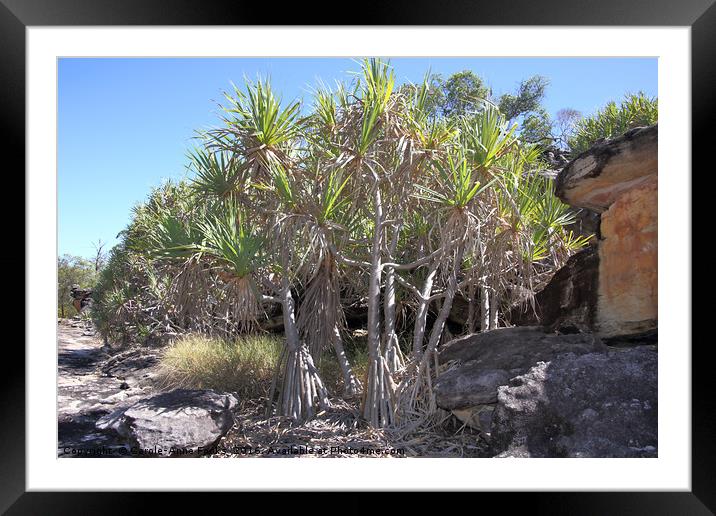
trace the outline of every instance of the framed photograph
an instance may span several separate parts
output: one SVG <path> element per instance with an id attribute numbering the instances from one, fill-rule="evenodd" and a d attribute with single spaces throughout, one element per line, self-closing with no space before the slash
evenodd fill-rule
<path id="1" fill-rule="evenodd" d="M 3 376 L 1 509 L 9 514 L 70 512 L 79 503 L 104 508 L 139 502 L 137 491 L 529 491 L 522 500 L 545 512 L 558 503 L 571 513 L 713 514 L 714 430 L 706 350 L 691 343 L 691 168 L 707 149 L 716 73 L 716 9 L 709 0 L 670 5 L 645 1 L 578 6 L 561 0 L 539 3 L 419 5 L 392 2 L 358 14 L 351 24 L 318 24 L 307 9 L 277 12 L 266 26 L 256 7 L 217 2 L 154 1 L 134 4 L 0 0 L 1 101 L 7 148 L 15 150 L 26 185 L 26 343 Z"/>

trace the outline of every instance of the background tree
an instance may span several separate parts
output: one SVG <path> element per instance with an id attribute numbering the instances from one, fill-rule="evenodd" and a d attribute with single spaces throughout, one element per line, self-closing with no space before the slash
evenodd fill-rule
<path id="1" fill-rule="evenodd" d="M 449 117 L 457 117 L 476 112 L 483 108 L 485 101 L 490 100 L 491 96 L 491 90 L 485 83 L 483 79 L 470 70 L 465 70 L 452 75 L 440 85 L 444 95 L 440 104 L 442 115 Z"/>
<path id="2" fill-rule="evenodd" d="M 528 143 L 540 145 L 544 147 L 548 146 L 553 143 L 554 138 L 553 134 L 554 126 L 547 111 L 539 106 L 533 111 L 525 115 L 520 126 L 520 135 L 522 140 Z"/>
<path id="3" fill-rule="evenodd" d="M 516 94 L 505 94 L 500 97 L 498 103 L 498 107 L 505 117 L 510 122 L 515 120 L 520 116 L 525 115 L 529 113 L 539 111 L 545 95 L 546 89 L 549 84 L 549 80 L 545 76 L 536 75 L 520 82 Z"/>
<path id="4" fill-rule="evenodd" d="M 107 245 L 99 238 L 97 242 L 92 244 L 95 250 L 95 254 L 93 260 L 94 266 L 97 273 L 103 268 L 106 263 L 107 256 L 103 248 Z"/>
<path id="5" fill-rule="evenodd" d="M 576 125 L 582 117 L 582 114 L 577 110 L 570 108 L 562 108 L 556 114 L 553 126 L 553 135 L 557 146 L 562 149 L 569 149 L 569 141 L 575 131 Z"/>
<path id="6" fill-rule="evenodd" d="M 58 315 L 63 318 L 72 314 L 76 314 L 70 294 L 71 286 L 76 285 L 83 289 L 89 289 L 93 288 L 97 280 L 98 275 L 93 261 L 77 256 L 66 254 L 57 258 L 57 268 L 58 282 L 57 287 Z"/>

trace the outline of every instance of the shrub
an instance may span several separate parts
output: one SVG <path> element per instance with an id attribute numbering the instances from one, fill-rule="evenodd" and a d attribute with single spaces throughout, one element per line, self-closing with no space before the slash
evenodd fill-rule
<path id="1" fill-rule="evenodd" d="M 569 140 L 570 149 L 576 155 L 588 149 L 599 139 L 616 137 L 635 127 L 652 125 L 658 122 L 658 99 L 647 97 L 642 91 L 637 94 L 626 95 L 618 107 L 615 102 L 611 102 L 592 116 L 581 120 L 576 124 L 574 134 Z"/>
<path id="2" fill-rule="evenodd" d="M 166 350 L 161 362 L 161 376 L 164 387 L 212 389 L 220 391 L 239 393 L 240 399 L 260 398 L 267 395 L 271 381 L 281 355 L 283 344 L 282 338 L 272 335 L 258 334 L 245 336 L 234 341 L 227 341 L 195 334 L 182 337 Z"/>

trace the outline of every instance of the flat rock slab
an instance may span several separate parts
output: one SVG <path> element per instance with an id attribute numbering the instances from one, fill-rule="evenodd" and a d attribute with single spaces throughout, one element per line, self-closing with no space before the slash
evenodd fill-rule
<path id="1" fill-rule="evenodd" d="M 579 354 L 607 350 L 600 340 L 591 334 L 579 334 L 565 335 L 549 334 L 537 327 L 503 328 L 459 338 L 448 343 L 439 355 L 441 363 L 457 359 L 463 364 L 444 373 L 438 377 L 435 387 L 437 405 L 448 410 L 467 408 L 482 404 L 496 403 L 499 386 L 508 384 L 509 379 L 526 372 L 539 361 L 548 361 L 560 354 L 569 352 Z"/>
<path id="2" fill-rule="evenodd" d="M 153 396 L 139 401 L 126 408 L 120 409 L 99 419 L 96 424 L 97 429 L 106 432 L 114 432 L 147 454 L 164 456 L 173 455 L 195 454 L 200 452 L 200 448 L 209 448 L 229 430 L 234 422 L 233 411 L 239 403 L 235 395 L 207 390 L 178 389 Z"/>
<path id="3" fill-rule="evenodd" d="M 498 388 L 498 401 L 492 419 L 491 445 L 495 456 L 502 457 L 657 457 L 658 432 L 657 355 L 656 346 L 639 346 L 634 348 L 578 355 L 572 353 L 560 355 L 549 362 L 540 362 L 525 374 L 512 379 L 509 384 Z"/>

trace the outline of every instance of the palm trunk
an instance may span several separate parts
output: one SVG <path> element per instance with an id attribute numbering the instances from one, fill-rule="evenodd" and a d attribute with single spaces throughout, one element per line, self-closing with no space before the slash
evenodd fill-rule
<path id="1" fill-rule="evenodd" d="M 288 350 L 293 351 L 297 350 L 301 345 L 295 318 L 295 302 L 292 294 L 290 285 L 285 278 L 282 286 L 281 299 L 284 328 Z"/>
<path id="2" fill-rule="evenodd" d="M 495 289 L 493 289 L 490 296 L 490 306 L 489 329 L 492 330 L 498 328 L 499 304 L 497 298 L 497 293 Z"/>
<path id="3" fill-rule="evenodd" d="M 423 351 L 423 342 L 426 329 L 428 311 L 430 302 L 429 299 L 439 264 L 439 260 L 435 260 L 429 271 L 421 293 L 422 297 L 419 301 L 418 307 L 416 311 L 413 340 L 413 347 L 412 351 L 414 359 L 420 359 Z"/>
<path id="4" fill-rule="evenodd" d="M 489 292 L 486 286 L 482 286 L 480 290 L 481 308 L 481 318 L 480 331 L 483 332 L 489 330 L 490 322 L 490 309 Z"/>
<path id="5" fill-rule="evenodd" d="M 344 394 L 347 396 L 354 396 L 360 389 L 360 384 L 353 372 L 344 349 L 343 343 L 337 325 L 334 329 L 334 333 L 332 343 L 338 362 L 342 372 L 344 383 Z"/>
<path id="6" fill-rule="evenodd" d="M 386 273 L 384 300 L 384 317 L 385 331 L 384 346 L 387 365 L 390 371 L 394 372 L 400 368 L 402 364 L 398 340 L 395 330 L 396 304 L 395 299 L 395 273 L 393 268 L 387 268 Z"/>
<path id="7" fill-rule="evenodd" d="M 436 349 L 438 345 L 451 310 L 453 301 L 457 290 L 458 280 L 457 282 L 458 270 L 459 269 L 455 268 L 449 279 L 442 305 L 431 331 L 427 347 L 422 362 L 428 361 Z M 458 255 L 455 261 L 456 267 L 459 267 L 462 262 L 463 250 L 462 245 L 458 251 Z"/>
<path id="8" fill-rule="evenodd" d="M 327 408 L 329 404 L 326 390 L 321 380 L 308 349 L 300 340 L 295 318 L 295 304 L 288 279 L 284 278 L 282 282 L 281 301 L 286 342 L 286 359 L 283 380 L 279 401 L 280 413 L 298 421 L 309 419 L 315 414 L 316 400 L 321 408 Z"/>
<path id="9" fill-rule="evenodd" d="M 369 357 L 369 365 L 364 390 L 362 413 L 364 418 L 374 427 L 386 426 L 393 421 L 392 406 L 392 384 L 389 371 L 381 353 L 380 344 L 380 287 L 382 267 L 381 258 L 381 250 L 383 231 L 383 207 L 379 184 L 375 177 L 373 198 L 374 218 L 374 235 L 371 253 L 371 261 L 368 296 L 368 311 L 367 334 Z"/>
<path id="10" fill-rule="evenodd" d="M 384 329 L 385 335 L 384 342 L 385 356 L 388 368 L 393 373 L 402 367 L 403 363 L 403 359 L 399 345 L 395 327 L 396 317 L 396 302 L 395 271 L 393 267 L 387 267 L 386 274 L 384 296 Z M 396 250 L 400 231 L 400 224 L 395 229 L 389 252 L 394 255 Z"/>
<path id="11" fill-rule="evenodd" d="M 470 284 L 468 288 L 468 311 L 466 325 L 468 334 L 474 333 L 475 329 L 475 288 L 473 284 Z"/>
<path id="12" fill-rule="evenodd" d="M 413 374 L 408 375 L 401 387 L 401 407 L 409 419 L 418 413 L 418 420 L 412 423 L 416 424 L 424 418 L 434 413 L 436 406 L 431 377 L 430 362 L 439 343 L 457 291 L 457 284 L 458 271 L 456 267 L 452 272 L 445 293 L 443 301 L 436 320 L 431 330 L 427 346 L 420 359 L 413 362 L 411 366 Z M 458 268 L 462 261 L 463 250 L 461 245 L 454 263 Z"/>

